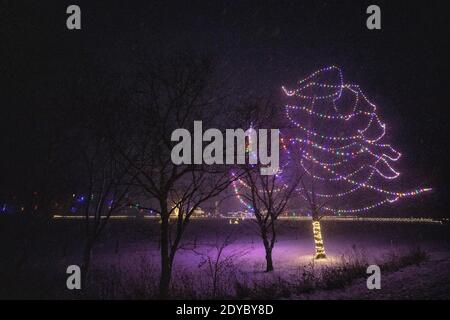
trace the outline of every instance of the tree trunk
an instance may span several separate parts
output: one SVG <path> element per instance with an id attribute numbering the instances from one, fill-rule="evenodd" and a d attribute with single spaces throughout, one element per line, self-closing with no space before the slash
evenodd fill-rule
<path id="1" fill-rule="evenodd" d="M 313 234 L 315 245 L 315 259 L 325 259 L 326 257 L 322 235 L 321 230 L 320 222 L 318 218 L 313 216 L 313 223 L 312 221 L 313 227 Z"/>
<path id="2" fill-rule="evenodd" d="M 270 248 L 265 248 L 266 252 L 266 272 L 270 272 L 274 270 L 272 256 L 272 249 Z"/>
<path id="3" fill-rule="evenodd" d="M 265 254 L 266 262 L 266 272 L 270 272 L 274 270 L 273 266 L 272 253 L 272 249 L 268 240 L 266 232 L 263 232 L 262 234 L 263 242 L 265 250 L 266 256 Z"/>
<path id="4" fill-rule="evenodd" d="M 161 234 L 160 245 L 161 245 L 160 249 L 161 257 L 161 272 L 159 290 L 161 300 L 162 299 L 167 299 L 169 295 L 169 289 L 171 277 L 171 265 L 169 255 L 169 219 L 168 215 L 163 212 L 161 216 L 161 231 L 160 229 Z"/>

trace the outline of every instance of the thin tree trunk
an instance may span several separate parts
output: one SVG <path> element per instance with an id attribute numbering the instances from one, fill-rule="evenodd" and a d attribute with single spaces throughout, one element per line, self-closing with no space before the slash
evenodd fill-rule
<path id="1" fill-rule="evenodd" d="M 272 248 L 268 240 L 266 231 L 265 230 L 262 234 L 263 242 L 265 250 L 266 256 L 265 254 L 266 262 L 266 272 L 270 272 L 274 270 L 273 266 L 272 253 Z"/>
<path id="2" fill-rule="evenodd" d="M 272 250 L 269 246 L 269 248 L 266 248 L 266 272 L 270 272 L 274 270 L 272 256 Z"/>
<path id="3" fill-rule="evenodd" d="M 161 215 L 161 228 L 160 232 L 161 240 L 160 242 L 161 246 L 160 250 L 161 256 L 161 272 L 159 289 L 160 291 L 160 299 L 167 299 L 169 295 L 169 289 L 171 277 L 171 266 L 169 254 L 169 218 L 165 208 Z"/>
<path id="4" fill-rule="evenodd" d="M 314 215 L 313 216 L 313 223 L 312 221 L 313 227 L 313 234 L 315 245 L 315 259 L 325 259 L 326 255 L 322 236 L 320 222 L 318 218 Z"/>

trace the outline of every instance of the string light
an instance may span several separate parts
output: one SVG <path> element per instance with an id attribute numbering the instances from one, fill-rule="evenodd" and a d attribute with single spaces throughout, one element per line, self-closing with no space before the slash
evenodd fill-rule
<path id="1" fill-rule="evenodd" d="M 396 179 L 401 175 L 392 165 L 401 158 L 401 153 L 394 149 L 390 144 L 382 142 L 386 135 L 387 126 L 380 119 L 377 113 L 377 106 L 368 99 L 358 85 L 344 83 L 341 69 L 335 66 L 331 66 L 317 71 L 298 82 L 299 88 L 292 90 L 281 87 L 287 97 L 296 99 L 296 104 L 289 103 L 285 107 L 285 115 L 292 125 L 302 131 L 296 137 L 289 139 L 289 147 L 294 147 L 300 150 L 301 159 L 300 166 L 309 177 L 319 182 L 318 190 L 339 190 L 335 192 L 314 192 L 316 196 L 324 198 L 341 198 L 357 192 L 368 191 L 383 198 L 364 206 L 352 208 L 341 208 L 338 203 L 333 203 L 334 208 L 327 206 L 321 207 L 325 211 L 336 214 L 364 212 L 386 204 L 393 203 L 402 198 L 416 196 L 422 193 L 431 191 L 431 188 L 420 188 L 410 191 L 403 192 L 392 190 L 386 183 Z M 298 187 L 297 192 L 311 192 Z M 313 122 L 321 121 L 320 126 Z M 379 179 L 386 182 L 380 185 Z M 295 117 L 295 112 L 302 114 Z M 320 105 L 316 100 L 321 100 Z"/>
<path id="2" fill-rule="evenodd" d="M 299 152 L 300 162 L 287 164 L 303 170 L 308 177 L 317 182 L 314 192 L 300 188 L 295 189 L 300 197 L 306 200 L 310 196 L 327 199 L 327 204 L 320 205 L 321 215 L 331 214 L 338 215 L 363 213 L 381 206 L 395 203 L 403 198 L 412 197 L 433 190 L 429 188 L 419 188 L 408 191 L 397 191 L 391 185 L 401 174 L 393 165 L 401 158 L 402 154 L 389 144 L 385 142 L 387 130 L 386 124 L 382 122 L 377 113 L 377 106 L 369 100 L 358 85 L 345 83 L 341 69 L 335 66 L 320 69 L 298 82 L 298 87 L 292 90 L 282 87 L 283 92 L 290 100 L 295 99 L 295 103 L 285 104 L 285 117 L 297 129 L 292 137 L 282 137 L 282 149 L 288 153 L 295 151 Z M 326 258 L 319 219 L 313 217 L 313 232 L 316 250 L 316 259 Z M 243 199 L 241 188 L 249 189 L 251 187 L 239 178 L 232 182 L 234 191 L 239 201 L 252 213 L 253 207 Z M 352 207 L 347 206 L 354 203 L 348 196 L 357 197 L 358 202 L 366 201 L 365 204 Z M 282 182 L 273 192 L 279 192 L 287 189 L 288 185 Z"/>
<path id="3" fill-rule="evenodd" d="M 336 214 L 368 211 L 384 204 L 393 203 L 402 198 L 414 196 L 431 190 L 431 188 L 420 188 L 412 191 L 404 192 L 391 191 L 384 187 L 378 186 L 373 182 L 374 174 L 386 180 L 394 180 L 401 175 L 391 164 L 400 159 L 401 153 L 396 150 L 388 143 L 378 143 L 386 135 L 386 126 L 379 118 L 376 112 L 377 106 L 368 99 L 358 85 L 344 83 L 341 69 L 335 66 L 331 66 L 317 71 L 297 83 L 301 86 L 293 91 L 282 87 L 287 96 L 299 98 L 301 103 L 305 102 L 311 106 L 286 104 L 286 116 L 294 126 L 301 129 L 306 133 L 306 137 L 287 138 L 288 146 L 283 142 L 283 148 L 287 149 L 293 145 L 297 144 L 301 150 L 302 159 L 300 165 L 307 175 L 316 180 L 330 183 L 343 183 L 348 185 L 333 186 L 333 190 L 339 186 L 340 191 L 334 193 L 328 192 L 315 192 L 316 196 L 324 198 L 339 198 L 352 194 L 359 190 L 373 191 L 386 197 L 369 205 L 357 208 L 338 208 L 322 207 L 326 211 L 330 211 Z M 314 117 L 320 119 L 340 121 L 347 124 L 351 119 L 360 120 L 353 128 L 354 133 L 346 136 L 328 135 L 316 132 L 308 117 Z M 351 112 L 340 111 L 337 105 L 344 92 L 352 94 L 354 98 L 351 108 Z M 249 188 L 240 178 L 233 183 L 234 190 L 240 202 L 248 209 L 253 209 L 242 197 L 238 184 L 242 187 Z M 337 84 L 324 82 L 324 78 L 337 71 Z M 374 137 L 370 137 L 370 128 L 375 125 L 382 131 Z M 298 121 L 294 120 L 291 114 L 292 110 L 302 111 L 304 115 L 300 116 Z M 307 168 L 307 164 L 314 164 L 321 168 L 320 172 L 312 172 Z M 320 160 L 314 156 L 313 150 L 318 151 L 326 156 L 326 161 Z M 331 89 L 333 93 L 325 94 L 317 94 L 314 89 Z M 275 193 L 287 189 L 287 185 L 273 189 Z M 323 110 L 314 110 L 319 107 L 315 100 L 324 100 L 320 105 Z M 346 173 L 344 167 L 353 169 Z M 298 188 L 297 192 L 304 192 L 303 188 Z M 305 94 L 308 89 L 311 94 Z"/>
<path id="4" fill-rule="evenodd" d="M 320 222 L 315 220 L 312 222 L 313 226 L 313 233 L 314 237 L 316 254 L 315 255 L 315 259 L 322 259 L 326 258 L 326 255 L 322 236 Z"/>

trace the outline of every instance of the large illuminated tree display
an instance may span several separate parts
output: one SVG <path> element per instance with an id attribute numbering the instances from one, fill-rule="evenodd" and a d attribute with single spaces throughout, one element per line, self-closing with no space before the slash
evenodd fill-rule
<path id="1" fill-rule="evenodd" d="M 404 191 L 398 190 L 397 180 L 401 174 L 394 166 L 402 155 L 387 142 L 386 126 L 379 118 L 376 105 L 369 101 L 358 85 L 344 83 L 342 72 L 338 67 L 332 66 L 317 71 L 298 82 L 298 88 L 290 90 L 283 87 L 283 91 L 288 101 L 285 107 L 285 113 L 289 126 L 282 131 L 282 148 L 291 154 L 289 163 L 282 164 L 288 172 L 303 172 L 300 186 L 296 188 L 301 207 L 311 215 L 312 219 L 316 259 L 326 258 L 325 250 L 321 231 L 320 219 L 327 215 L 354 215 L 366 212 L 383 205 L 392 204 L 403 198 L 412 197 L 431 190 L 430 188 L 420 188 Z M 238 178 L 234 185 L 236 194 L 241 203 L 249 210 L 253 209 L 249 202 L 243 199 L 241 189 L 247 186 Z M 280 181 L 279 191 L 288 189 L 288 183 Z"/>
<path id="2" fill-rule="evenodd" d="M 320 218 L 326 215 L 352 215 L 362 213 L 380 206 L 394 203 L 403 198 L 415 196 L 432 189 L 427 188 L 404 191 L 398 190 L 396 181 L 400 174 L 394 166 L 402 155 L 387 142 L 386 127 L 377 114 L 377 107 L 364 94 L 358 85 L 345 83 L 341 71 L 338 67 L 332 66 L 318 70 L 299 82 L 296 89 L 282 89 L 289 103 L 285 106 L 285 114 L 292 129 L 286 131 L 289 137 L 287 142 L 290 150 L 299 154 L 299 161 L 293 164 L 305 172 L 301 186 L 298 190 L 300 196 L 306 202 L 313 220 L 313 229 L 317 258 L 326 258 L 320 227 Z"/>

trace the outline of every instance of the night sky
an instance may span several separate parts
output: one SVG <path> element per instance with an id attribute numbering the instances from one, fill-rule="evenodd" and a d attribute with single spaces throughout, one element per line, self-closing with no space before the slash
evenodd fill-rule
<path id="1" fill-rule="evenodd" d="M 280 85 L 294 86 L 295 81 L 321 67 L 333 64 L 342 67 L 346 81 L 359 84 L 367 95 L 379 106 L 382 118 L 387 123 L 390 140 L 403 154 L 400 170 L 418 186 L 433 186 L 434 193 L 412 204 L 427 211 L 425 215 L 450 215 L 448 209 L 449 177 L 448 114 L 449 36 L 448 1 L 376 1 L 382 12 L 382 30 L 369 31 L 366 27 L 366 9 L 373 1 L 71 1 L 16 1 L 0 1 L 1 44 L 0 49 L 1 86 L 0 115 L 0 195 L 31 188 L 27 178 L 46 161 L 44 150 L 48 138 L 68 128 L 54 124 L 64 115 L 64 106 L 60 105 L 60 85 L 82 73 L 83 68 L 97 67 L 99 74 L 126 76 L 132 69 L 136 48 L 144 46 L 151 51 L 165 54 L 188 52 L 214 55 L 220 63 L 220 75 L 246 90 L 263 94 L 268 92 L 281 95 Z M 66 7 L 76 3 L 82 8 L 82 31 L 66 30 Z"/>

